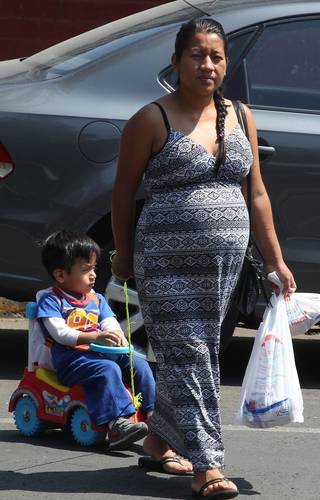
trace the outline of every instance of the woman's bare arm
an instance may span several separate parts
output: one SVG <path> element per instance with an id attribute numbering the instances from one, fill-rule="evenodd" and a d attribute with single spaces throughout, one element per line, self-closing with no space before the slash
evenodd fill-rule
<path id="1" fill-rule="evenodd" d="M 251 170 L 251 184 L 252 188 L 251 215 L 252 229 L 258 246 L 264 258 L 265 266 L 267 272 L 276 271 L 280 279 L 284 285 L 284 292 L 285 294 L 297 288 L 292 274 L 284 262 L 281 250 L 274 226 L 271 203 L 262 179 L 260 170 L 258 149 L 257 132 L 252 112 L 245 105 L 245 110 L 247 118 L 249 137 L 253 155 L 253 162 Z"/>
<path id="2" fill-rule="evenodd" d="M 115 275 L 121 278 L 126 279 L 133 275 L 133 241 L 135 210 L 135 195 L 141 182 L 145 168 L 152 152 L 156 127 L 158 118 L 155 106 L 148 105 L 137 112 L 127 123 L 123 131 L 121 139 L 117 173 L 115 184 L 112 197 L 112 224 L 115 246 L 117 254 L 113 261 L 112 269 Z"/>

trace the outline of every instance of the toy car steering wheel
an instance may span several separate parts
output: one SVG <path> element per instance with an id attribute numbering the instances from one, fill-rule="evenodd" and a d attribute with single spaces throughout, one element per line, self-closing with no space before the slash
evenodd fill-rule
<path id="1" fill-rule="evenodd" d="M 90 350 L 103 354 L 105 357 L 113 360 L 117 359 L 120 355 L 127 354 L 129 354 L 130 350 L 129 351 L 129 346 L 116 347 L 112 346 L 108 346 L 92 343 L 89 346 Z M 131 352 L 135 351 L 134 350 L 133 345 L 131 348 Z"/>

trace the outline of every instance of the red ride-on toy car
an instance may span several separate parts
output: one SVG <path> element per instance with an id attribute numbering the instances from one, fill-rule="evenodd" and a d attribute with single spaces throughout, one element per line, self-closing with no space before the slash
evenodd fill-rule
<path id="1" fill-rule="evenodd" d="M 28 365 L 25 369 L 23 377 L 10 399 L 8 410 L 14 413 L 14 418 L 17 429 L 25 436 L 36 436 L 44 430 L 50 428 L 65 428 L 70 429 L 72 435 L 76 442 L 85 447 L 106 440 L 107 426 L 95 427 L 88 413 L 83 390 L 81 386 L 77 385 L 70 388 L 61 384 L 53 371 L 43 368 L 34 366 L 31 357 L 31 350 L 32 334 L 36 315 L 37 303 L 31 302 L 27 304 L 26 315 L 29 320 L 28 346 Z M 108 356 L 115 356 L 124 352 L 128 352 L 128 348 L 109 348 Z M 136 421 L 145 421 L 145 416 L 139 411 L 131 418 Z M 114 349 L 118 351 L 113 354 Z"/>

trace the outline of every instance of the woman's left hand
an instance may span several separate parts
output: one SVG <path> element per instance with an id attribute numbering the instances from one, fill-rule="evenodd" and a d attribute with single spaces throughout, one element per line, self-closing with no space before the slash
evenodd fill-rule
<path id="1" fill-rule="evenodd" d="M 282 292 L 285 297 L 296 291 L 297 286 L 295 281 L 293 275 L 290 270 L 284 262 L 280 264 L 276 265 L 266 264 L 265 269 L 267 274 L 275 271 L 277 274 L 280 280 L 283 285 L 283 289 Z M 275 287 L 276 293 L 280 293 L 279 287 Z"/>

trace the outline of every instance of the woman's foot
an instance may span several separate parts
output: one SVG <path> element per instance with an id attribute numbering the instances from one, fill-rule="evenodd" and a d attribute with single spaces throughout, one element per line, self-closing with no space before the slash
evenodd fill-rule
<path id="1" fill-rule="evenodd" d="M 153 435 L 148 435 L 145 439 L 143 444 L 143 448 L 146 454 L 159 461 L 173 457 L 177 457 L 177 455 L 162 439 L 157 436 Z M 173 461 L 168 461 L 162 465 L 162 469 L 166 472 L 170 474 L 174 474 L 181 475 L 192 472 L 193 468 L 191 463 L 179 456 L 179 460 Z"/>
<path id="2" fill-rule="evenodd" d="M 195 472 L 194 477 L 192 483 L 192 492 L 199 492 L 205 483 L 211 480 L 221 479 L 224 478 L 223 474 L 217 469 L 211 469 L 201 472 Z M 205 488 L 202 492 L 202 496 L 209 498 L 218 492 L 223 492 L 223 490 L 234 490 L 234 497 L 236 496 L 238 491 L 236 485 L 231 481 L 225 478 L 225 479 L 212 484 Z M 232 498 L 231 496 L 225 498 Z"/>

